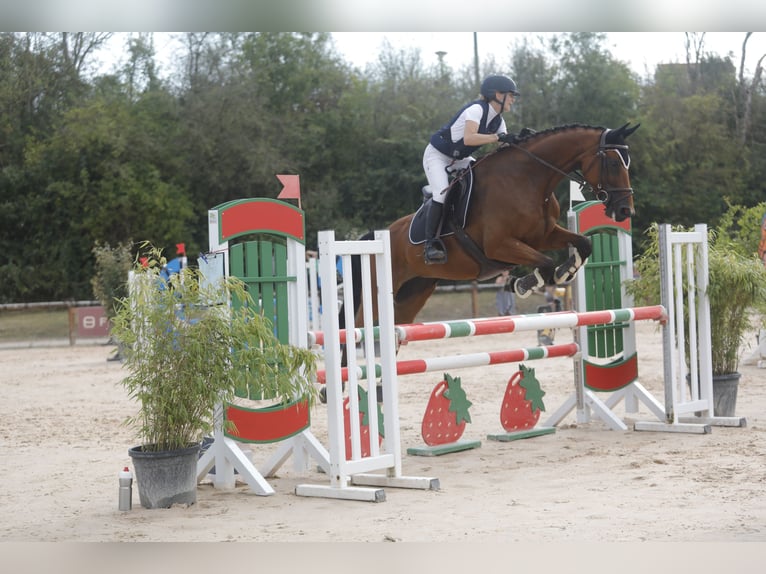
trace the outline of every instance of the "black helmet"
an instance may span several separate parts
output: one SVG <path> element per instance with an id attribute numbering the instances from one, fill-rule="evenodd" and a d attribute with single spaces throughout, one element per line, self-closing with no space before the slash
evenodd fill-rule
<path id="1" fill-rule="evenodd" d="M 495 92 L 510 93 L 518 97 L 520 94 L 517 89 L 515 82 L 509 77 L 502 75 L 491 75 L 486 77 L 482 83 L 480 92 L 483 97 L 487 99 L 494 99 Z"/>

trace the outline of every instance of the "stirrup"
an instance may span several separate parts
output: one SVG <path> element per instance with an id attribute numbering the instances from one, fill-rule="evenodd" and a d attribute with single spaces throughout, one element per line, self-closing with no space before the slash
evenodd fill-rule
<path id="1" fill-rule="evenodd" d="M 435 238 L 437 239 L 427 240 L 424 250 L 424 260 L 427 265 L 436 264 L 443 264 L 447 262 L 447 258 L 446 249 L 441 239 Z"/>

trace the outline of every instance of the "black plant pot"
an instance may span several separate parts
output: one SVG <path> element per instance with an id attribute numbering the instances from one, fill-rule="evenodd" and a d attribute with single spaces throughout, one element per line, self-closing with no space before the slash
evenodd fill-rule
<path id="1" fill-rule="evenodd" d="M 719 375 L 713 375 L 714 416 L 731 417 L 735 416 L 736 404 L 739 381 L 741 377 L 740 373 L 736 372 L 734 373 Z"/>
<path id="2" fill-rule="evenodd" d="M 148 509 L 163 508 L 168 508 L 175 504 L 192 504 L 196 502 L 197 485 L 196 474 L 197 462 L 199 455 L 200 445 L 196 444 L 186 448 L 170 451 L 156 451 L 144 450 L 144 446 L 137 446 L 128 450 L 129 454 L 132 458 L 141 506 Z"/>

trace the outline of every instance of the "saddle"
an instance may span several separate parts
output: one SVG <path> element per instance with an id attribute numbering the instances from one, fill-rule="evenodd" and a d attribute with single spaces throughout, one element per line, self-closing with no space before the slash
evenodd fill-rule
<path id="1" fill-rule="evenodd" d="M 454 235 L 462 247 L 480 266 L 480 271 L 477 278 L 481 280 L 497 276 L 501 271 L 513 269 L 515 265 L 500 261 L 489 259 L 478 245 L 464 231 L 471 199 L 474 181 L 473 164 L 456 173 L 450 184 L 441 222 L 436 234 L 438 238 Z M 432 196 L 424 191 L 424 201 L 411 220 L 408 232 L 408 240 L 414 245 L 425 243 L 425 225 L 428 203 L 433 201 Z"/>
<path id="2" fill-rule="evenodd" d="M 442 237 L 453 235 L 457 228 L 463 229 L 466 223 L 473 183 L 473 172 L 470 166 L 462 170 L 456 172 L 450 184 L 441 224 L 438 231 L 437 236 Z M 409 230 L 409 241 L 415 245 L 425 243 L 425 223 L 428 204 L 433 201 L 432 195 L 423 190 L 424 200 L 411 220 Z"/>

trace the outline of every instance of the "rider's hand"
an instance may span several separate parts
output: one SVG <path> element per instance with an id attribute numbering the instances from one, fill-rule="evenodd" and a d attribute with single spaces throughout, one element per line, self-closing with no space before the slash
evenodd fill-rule
<path id="1" fill-rule="evenodd" d="M 517 142 L 518 141 L 518 137 L 516 135 L 507 133 L 502 133 L 498 134 L 498 141 L 504 143 L 512 144 Z"/>

